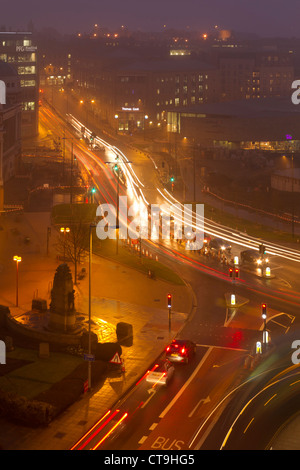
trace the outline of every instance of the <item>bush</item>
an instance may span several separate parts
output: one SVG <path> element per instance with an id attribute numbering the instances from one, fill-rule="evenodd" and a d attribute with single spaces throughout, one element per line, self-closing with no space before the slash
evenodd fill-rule
<path id="1" fill-rule="evenodd" d="M 47 390 L 41 393 L 36 397 L 39 401 L 47 403 L 53 407 L 53 417 L 55 417 L 79 399 L 83 392 L 84 383 L 88 377 L 88 365 L 86 361 L 80 365 L 66 377 L 60 381 L 54 384 Z M 92 363 L 92 385 L 94 385 L 102 379 L 107 371 L 107 364 L 101 361 L 96 361 Z"/>
<path id="2" fill-rule="evenodd" d="M 88 366 L 87 361 L 80 365 L 66 377 L 60 381 L 54 384 L 47 390 L 39 394 L 32 400 L 14 394 L 10 392 L 5 392 L 0 390 L 0 416 L 24 425 L 35 427 L 48 425 L 52 420 L 68 407 L 78 400 L 82 394 L 84 382 L 87 380 Z M 99 361 L 95 361 L 92 365 L 92 386 L 101 380 L 105 378 L 105 374 L 108 370 L 108 366 L 105 362 Z"/>
<path id="3" fill-rule="evenodd" d="M 41 402 L 36 400 L 30 400 L 24 397 L 15 395 L 16 394 L 4 392 L 0 390 L 0 416 L 4 417 L 22 424 L 33 426 L 48 425 L 54 415 L 54 408 L 48 403 Z"/>

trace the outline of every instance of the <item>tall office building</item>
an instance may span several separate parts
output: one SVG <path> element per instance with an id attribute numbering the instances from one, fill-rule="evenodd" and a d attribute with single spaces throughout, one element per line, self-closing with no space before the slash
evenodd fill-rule
<path id="1" fill-rule="evenodd" d="M 4 207 L 4 194 L 3 192 L 4 184 L 17 175 L 19 169 L 21 158 L 21 93 L 20 80 L 16 70 L 10 64 L 0 61 L 0 79 L 1 89 L 0 112 L 0 213 Z"/>
<path id="2" fill-rule="evenodd" d="M 14 66 L 20 79 L 22 102 L 22 138 L 32 137 L 38 134 L 38 96 L 39 86 L 37 62 L 37 46 L 34 45 L 31 32 L 6 32 L 0 32 L 0 60 L 8 63 Z"/>

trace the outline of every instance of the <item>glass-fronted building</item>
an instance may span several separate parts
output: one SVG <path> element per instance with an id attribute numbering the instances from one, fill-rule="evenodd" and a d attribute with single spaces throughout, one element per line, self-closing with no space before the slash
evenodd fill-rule
<path id="1" fill-rule="evenodd" d="M 22 101 L 22 137 L 32 137 L 38 134 L 38 96 L 39 86 L 37 60 L 37 46 L 33 43 L 32 32 L 0 32 L 0 60 L 13 65 L 17 72 L 20 80 Z"/>

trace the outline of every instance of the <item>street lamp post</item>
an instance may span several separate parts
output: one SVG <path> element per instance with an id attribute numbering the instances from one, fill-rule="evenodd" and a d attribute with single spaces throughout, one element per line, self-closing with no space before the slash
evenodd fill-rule
<path id="1" fill-rule="evenodd" d="M 89 292 L 88 298 L 89 296 L 88 303 L 88 319 L 89 317 L 88 324 L 89 324 L 88 331 L 88 353 L 90 357 L 91 355 L 91 292 L 92 288 L 91 284 L 92 278 L 92 228 L 96 227 L 96 224 L 90 224 L 89 229 L 89 288 L 88 292 Z M 89 359 L 88 364 L 88 385 L 89 391 L 91 388 L 91 362 Z"/>
<path id="2" fill-rule="evenodd" d="M 70 228 L 68 227 L 61 227 L 60 230 L 61 233 L 64 233 L 64 263 L 66 260 L 66 256 L 65 258 L 66 250 L 66 233 L 69 233 L 70 232 Z"/>
<path id="3" fill-rule="evenodd" d="M 118 178 L 117 179 L 117 194 L 116 213 L 117 211 L 116 218 L 116 254 L 118 254 L 118 247 L 119 231 L 118 233 L 119 227 L 119 202 L 120 182 L 120 168 L 118 164 L 119 157 L 120 156 L 116 155 L 116 161 L 114 164 L 114 169 L 117 173 Z M 128 164 L 133 163 L 130 161 L 122 161 L 123 164 Z M 114 162 L 104 162 L 107 164 L 111 164 Z"/>
<path id="4" fill-rule="evenodd" d="M 18 307 L 18 268 L 19 262 L 23 261 L 22 260 L 22 258 L 18 256 L 14 256 L 13 259 L 16 263 L 16 307 Z"/>

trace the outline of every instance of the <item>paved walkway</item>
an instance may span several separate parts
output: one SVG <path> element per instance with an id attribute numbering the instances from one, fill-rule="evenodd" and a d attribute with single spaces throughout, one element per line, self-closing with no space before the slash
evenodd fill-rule
<path id="1" fill-rule="evenodd" d="M 149 279 L 143 274 L 112 262 L 93 256 L 92 318 L 99 327 L 98 333 L 100 340 L 103 333 L 103 328 L 107 328 L 112 340 L 115 333 L 115 326 L 120 320 L 133 324 L 133 345 L 129 347 L 122 347 L 122 356 L 125 362 L 125 373 L 120 377 L 108 377 L 103 384 L 86 394 L 46 428 L 38 430 L 16 425 L 0 419 L 0 447 L 9 450 L 60 450 L 69 449 L 118 399 L 142 375 L 184 324 L 193 307 L 193 294 L 189 286 L 175 286 L 162 281 Z M 55 253 L 51 245 L 50 256 L 46 256 L 46 240 L 47 214 L 24 214 L 18 226 L 21 234 L 31 226 L 31 248 L 18 244 L 14 238 L 6 236 L 14 222 L 10 220 L 6 221 L 2 236 L 6 239 L 6 250 L 1 250 L 0 261 L 2 268 L 0 275 L 0 304 L 9 306 L 12 314 L 26 322 L 26 313 L 30 308 L 33 293 L 38 290 L 38 296 L 49 300 L 51 282 L 58 264 L 55 258 Z M 76 288 L 75 304 L 77 311 L 84 315 L 88 314 L 88 279 L 84 279 Z M 23 259 L 19 270 L 19 307 L 15 308 L 15 267 L 11 257 L 12 253 L 22 255 Z M 173 294 L 174 311 L 169 332 L 168 313 L 166 306 L 166 296 L 169 291 Z M 44 229 L 40 228 L 42 219 Z M 41 233 L 45 235 L 43 240 Z"/>

